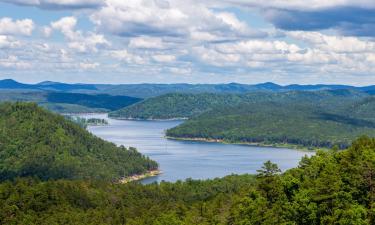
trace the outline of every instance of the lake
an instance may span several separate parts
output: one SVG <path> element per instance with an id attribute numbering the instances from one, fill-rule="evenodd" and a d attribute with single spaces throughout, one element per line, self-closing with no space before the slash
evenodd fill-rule
<path id="1" fill-rule="evenodd" d="M 142 183 L 158 182 L 163 180 L 170 181 L 185 180 L 186 178 L 203 179 L 221 177 L 232 174 L 256 173 L 256 170 L 261 168 L 265 161 L 270 160 L 278 165 L 283 171 L 290 168 L 297 166 L 300 159 L 305 155 L 312 155 L 312 152 L 306 152 L 283 148 L 263 147 L 227 144 L 169 140 L 164 138 L 164 133 L 166 129 L 174 127 L 183 122 L 181 121 L 141 121 L 119 120 L 109 119 L 106 114 L 90 114 L 81 116 L 87 118 L 104 118 L 108 120 L 109 126 L 91 126 L 87 129 L 97 136 L 120 145 L 136 147 L 142 153 L 148 156 L 159 163 L 160 168 L 163 172 L 161 175 L 143 180 Z"/>

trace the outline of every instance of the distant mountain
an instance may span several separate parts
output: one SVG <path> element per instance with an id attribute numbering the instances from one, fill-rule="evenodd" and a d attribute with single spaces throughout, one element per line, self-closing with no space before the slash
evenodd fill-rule
<path id="1" fill-rule="evenodd" d="M 33 89 L 34 87 L 34 85 L 31 85 L 20 83 L 11 79 L 6 79 L 4 80 L 0 80 L 0 89 Z"/>
<path id="2" fill-rule="evenodd" d="M 70 91 L 87 90 L 92 90 L 90 91 L 97 90 L 97 89 L 95 85 L 87 84 L 70 84 L 62 83 L 47 81 L 36 84 L 23 84 L 11 79 L 6 79 L 4 80 L 0 80 L 0 89 L 27 89 L 42 90 L 63 91 Z"/>
<path id="3" fill-rule="evenodd" d="M 184 83 L 176 84 L 123 84 L 116 85 L 100 84 L 69 84 L 50 81 L 46 81 L 36 84 L 23 84 L 13 80 L 8 79 L 0 81 L 0 89 L 18 89 L 41 90 L 64 92 L 99 94 L 119 95 L 136 97 L 139 98 L 146 98 L 158 96 L 170 93 L 190 93 L 194 94 L 201 93 L 227 93 L 240 94 L 257 91 L 283 92 L 286 91 L 308 91 L 327 90 L 350 89 L 368 92 L 371 94 L 375 94 L 375 86 L 357 87 L 346 85 L 327 85 L 323 84 L 311 85 L 301 85 L 295 84 L 283 86 L 270 82 L 252 85 L 253 84 L 241 84 L 237 83 L 219 84 L 188 84 Z"/>
<path id="4" fill-rule="evenodd" d="M 103 112 L 121 109 L 122 108 L 143 100 L 138 98 L 125 96 L 115 96 L 104 94 L 86 94 L 76 93 L 58 92 L 42 90 L 22 89 L 0 89 L 0 102 L 35 102 L 44 107 L 50 110 L 61 113 L 80 113 Z"/>

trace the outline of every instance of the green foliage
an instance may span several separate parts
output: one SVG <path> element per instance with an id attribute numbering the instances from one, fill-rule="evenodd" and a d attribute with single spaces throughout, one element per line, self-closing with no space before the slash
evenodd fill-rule
<path id="1" fill-rule="evenodd" d="M 101 182 L 68 181 L 64 180 L 43 182 L 33 179 L 18 179 L 1 183 L 0 188 L 0 224 L 135 224 L 210 224 L 224 222 L 229 210 L 228 206 L 234 201 L 233 194 L 249 188 L 254 182 L 254 177 L 249 175 L 236 176 L 232 175 L 225 178 L 203 181 L 188 180 L 184 182 L 155 184 L 144 186 L 136 183 L 126 184 L 117 184 Z"/>
<path id="2" fill-rule="evenodd" d="M 109 113 L 109 117 L 132 119 L 174 119 L 189 118 L 210 110 L 216 106 L 228 106 L 237 104 L 241 102 L 241 96 L 229 94 L 228 95 L 216 94 L 180 94 L 176 93 L 174 94 L 170 94 L 148 99 L 125 108 Z"/>
<path id="3" fill-rule="evenodd" d="M 259 143 L 269 145 L 285 145 L 290 144 L 312 148 L 317 147 L 331 147 L 335 145 L 342 149 L 348 147 L 354 139 L 362 135 L 375 136 L 375 111 L 371 109 L 375 107 L 374 97 L 363 97 L 350 93 L 344 94 L 330 91 L 317 93 L 309 92 L 280 93 L 269 95 L 264 95 L 252 102 L 248 100 L 243 104 L 230 107 L 218 107 L 191 119 L 179 126 L 166 131 L 168 136 L 180 138 L 192 138 L 215 139 L 233 143 L 243 142 L 250 143 Z"/>
<path id="4" fill-rule="evenodd" d="M 341 102 L 344 100 L 350 103 L 354 103 L 361 99 L 365 99 L 368 95 L 364 93 L 348 90 L 334 90 L 332 91 L 322 91 L 310 92 L 298 91 L 278 93 L 266 92 L 256 92 L 244 94 L 221 94 L 207 93 L 193 94 L 173 93 L 147 99 L 143 101 L 116 111 L 110 113 L 110 117 L 121 118 L 148 119 L 163 119 L 186 118 L 191 118 L 213 110 L 220 109 L 240 107 L 247 104 L 261 104 L 270 102 L 279 104 L 302 103 L 310 102 L 316 105 L 331 109 L 341 108 Z"/>
<path id="5" fill-rule="evenodd" d="M 175 183 L 162 182 L 159 184 L 143 185 L 137 183 L 121 184 L 99 181 L 40 181 L 36 179 L 24 178 L 0 183 L 0 224 L 7 224 L 143 224 L 181 224 L 185 225 L 196 224 L 227 224 L 231 225 L 252 224 L 256 225 L 293 224 L 303 225 L 375 224 L 375 139 L 363 137 L 353 143 L 349 149 L 341 151 L 319 151 L 315 156 L 302 158 L 298 167 L 281 174 L 278 166 L 268 161 L 259 172 L 257 176 L 247 175 L 233 175 L 219 179 L 199 181 L 189 179 L 184 182 L 179 181 Z"/>
<path id="6" fill-rule="evenodd" d="M 102 140 L 91 134 L 76 124 L 65 119 L 61 116 L 53 114 L 40 108 L 36 104 L 30 103 L 5 103 L 0 105 L 0 180 L 10 179 L 17 177 L 35 176 L 43 180 L 56 179 L 98 179 L 113 180 L 122 177 L 145 172 L 157 168 L 157 163 L 143 156 L 133 148 L 127 149 L 123 147 L 118 147 L 111 143 Z"/>
<path id="7" fill-rule="evenodd" d="M 371 139 L 364 137 L 359 139 L 347 150 L 338 152 L 334 151 L 326 152 L 320 152 L 315 156 L 303 159 L 298 168 L 292 169 L 282 175 L 264 176 L 258 177 L 257 186 L 250 195 L 245 197 L 238 201 L 232 209 L 231 220 L 233 224 L 276 224 L 375 224 L 375 219 L 374 215 L 375 185 L 375 139 Z M 268 205 L 260 210 L 256 207 L 260 205 Z M 273 194 L 271 199 L 269 193 Z"/>

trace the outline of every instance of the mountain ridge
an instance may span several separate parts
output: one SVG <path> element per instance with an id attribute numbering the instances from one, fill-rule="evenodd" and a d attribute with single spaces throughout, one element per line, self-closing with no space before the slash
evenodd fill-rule
<path id="1" fill-rule="evenodd" d="M 50 81 L 45 81 L 34 84 L 26 84 L 10 79 L 3 80 L 0 80 L 0 89 L 20 89 L 35 90 L 54 91 L 80 93 L 102 94 L 117 95 L 124 95 L 133 97 L 144 98 L 153 97 L 169 93 L 238 93 L 236 94 L 258 91 L 270 91 L 274 92 L 293 91 L 310 91 L 327 90 L 350 89 L 371 93 L 369 94 L 375 94 L 375 85 L 364 86 L 360 87 L 348 85 L 334 84 L 310 84 L 306 85 L 298 84 L 280 85 L 272 82 L 268 82 L 256 84 L 226 83 L 220 84 L 190 84 L 186 83 L 164 84 L 141 83 L 139 84 L 92 84 L 76 83 L 72 84 Z"/>

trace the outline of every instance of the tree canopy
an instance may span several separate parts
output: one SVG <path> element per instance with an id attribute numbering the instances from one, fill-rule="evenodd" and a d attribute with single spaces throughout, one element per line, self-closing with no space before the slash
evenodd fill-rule
<path id="1" fill-rule="evenodd" d="M 118 147 L 93 135 L 78 125 L 68 120 L 63 117 L 49 112 L 39 107 L 33 103 L 5 103 L 0 105 L 0 180 L 4 180 L 19 177 L 35 176 L 42 180 L 57 179 L 100 179 L 111 180 L 126 176 L 145 172 L 157 168 L 157 163 L 140 154 L 136 149 L 132 148 Z"/>

